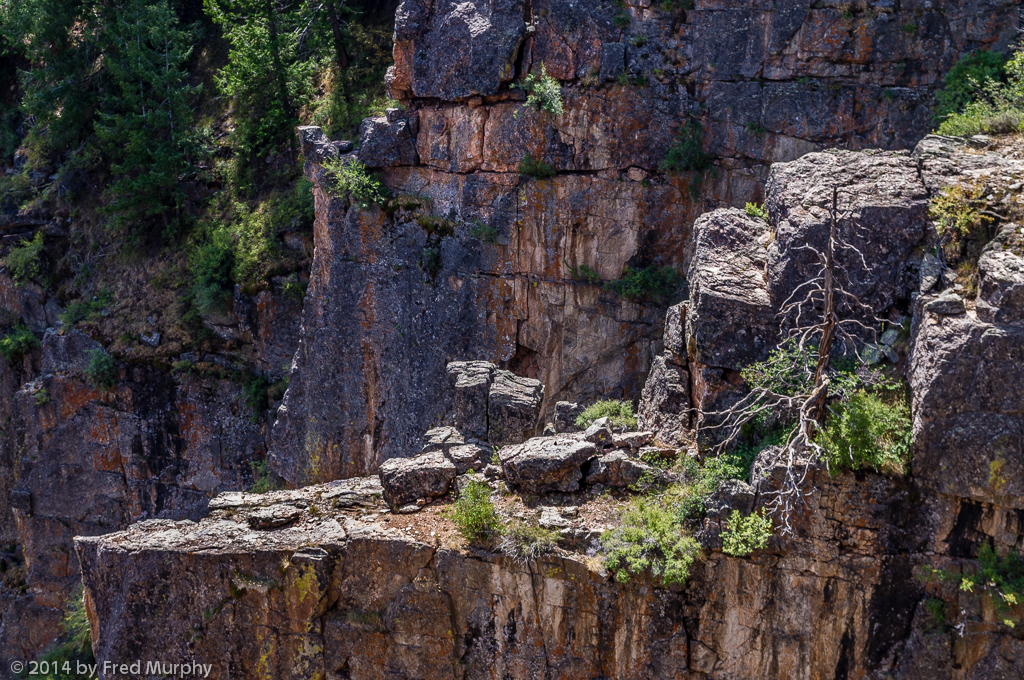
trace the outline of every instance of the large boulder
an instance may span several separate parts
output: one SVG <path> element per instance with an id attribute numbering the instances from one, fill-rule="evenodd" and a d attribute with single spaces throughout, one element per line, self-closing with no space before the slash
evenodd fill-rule
<path id="1" fill-rule="evenodd" d="M 653 431 L 658 440 L 668 443 L 679 443 L 690 427 L 691 404 L 688 371 L 684 367 L 672 362 L 667 353 L 655 358 L 641 396 L 637 415 L 639 427 L 644 430 Z"/>
<path id="2" fill-rule="evenodd" d="M 690 292 L 689 313 L 686 317 L 687 339 L 690 356 L 703 364 L 738 369 L 765 356 L 776 340 L 778 326 L 772 306 L 765 274 L 766 250 L 770 237 L 768 226 L 763 220 L 746 215 L 741 209 L 727 208 L 702 215 L 694 224 L 695 252 L 689 271 Z"/>
<path id="3" fill-rule="evenodd" d="M 385 500 L 393 507 L 400 507 L 421 499 L 428 500 L 443 496 L 449 491 L 457 472 L 456 465 L 439 450 L 422 454 L 413 458 L 391 458 L 380 465 L 379 476 Z"/>
<path id="4" fill-rule="evenodd" d="M 517 445 L 503 447 L 499 452 L 499 457 L 509 485 L 520 490 L 530 493 L 557 492 L 573 492 L 578 490 L 582 476 L 581 466 L 588 460 L 596 455 L 597 451 L 595 444 L 570 436 L 558 435 L 553 437 L 537 437 Z"/>
<path id="5" fill-rule="evenodd" d="M 544 386 L 537 380 L 518 376 L 506 370 L 496 370 L 489 389 L 488 400 L 488 440 L 495 445 L 502 445 L 522 442 L 535 434 L 539 420 L 544 391 Z"/>
<path id="6" fill-rule="evenodd" d="M 657 468 L 631 458 L 622 451 L 613 451 L 602 456 L 591 462 L 590 466 L 585 479 L 586 484 L 601 484 L 607 486 L 619 488 L 632 486 L 638 483 L 646 477 L 653 480 L 659 476 L 660 472 Z"/>
<path id="7" fill-rule="evenodd" d="M 359 160 L 367 166 L 376 168 L 417 165 L 418 157 L 416 148 L 415 119 L 396 118 L 392 120 L 386 117 L 373 117 L 364 119 L 360 126 L 360 146 L 358 152 Z"/>
<path id="8" fill-rule="evenodd" d="M 474 2 L 440 2 L 432 0 L 403 0 L 395 16 L 394 50 L 395 66 L 388 71 L 387 82 L 392 96 L 401 99 L 411 96 L 455 100 L 475 95 L 491 95 L 497 93 L 501 85 L 515 77 L 515 61 L 520 44 L 527 34 L 525 0 L 478 0 Z"/>
<path id="9" fill-rule="evenodd" d="M 580 414 L 584 411 L 584 407 L 577 402 L 559 401 L 555 405 L 554 425 L 557 433 L 573 433 L 579 430 L 575 423 Z"/>
<path id="10" fill-rule="evenodd" d="M 980 281 L 977 309 L 978 319 L 993 323 L 1015 323 L 1024 322 L 1024 227 L 1012 223 L 1004 226 L 999 232 L 994 240 L 987 245 L 978 262 Z"/>
<path id="11" fill-rule="evenodd" d="M 488 397 L 492 379 L 496 366 L 490 362 L 480 361 L 457 361 L 447 364 L 446 371 L 453 384 L 454 392 L 453 423 L 459 430 L 471 436 L 487 438 Z"/>

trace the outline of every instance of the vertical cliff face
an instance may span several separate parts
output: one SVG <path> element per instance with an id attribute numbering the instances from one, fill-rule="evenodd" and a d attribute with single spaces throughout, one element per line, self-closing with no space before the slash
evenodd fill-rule
<path id="1" fill-rule="evenodd" d="M 721 4 L 574 2 L 408 2 L 398 8 L 390 89 L 406 108 L 365 122 L 358 156 L 368 167 L 384 169 L 384 182 L 403 198 L 395 212 L 352 209 L 329 193 L 318 162 L 333 151 L 307 140 L 308 173 L 317 185 L 316 258 L 291 387 L 275 428 L 271 459 L 276 471 L 295 484 L 373 472 L 383 459 L 412 454 L 420 433 L 447 412 L 444 367 L 449 360 L 489 360 L 545 382 L 545 417 L 557 400 L 638 396 L 651 361 L 660 351 L 662 307 L 649 300 L 627 300 L 597 283 L 618 280 L 629 267 L 689 268 L 693 222 L 706 208 L 760 199 L 769 163 L 789 160 L 824 146 L 899 148 L 911 146 L 929 130 L 931 95 L 957 57 L 974 48 L 1006 45 L 1019 23 L 1013 2 L 943 2 L 921 7 L 871 6 L 806 2 Z M 562 115 L 526 108 L 519 80 L 542 67 L 562 84 Z M 692 134 L 714 161 L 702 171 L 703 157 L 690 157 L 672 174 L 662 164 L 674 143 Z M 531 178 L 518 171 L 525 156 L 550 165 L 551 178 Z"/>

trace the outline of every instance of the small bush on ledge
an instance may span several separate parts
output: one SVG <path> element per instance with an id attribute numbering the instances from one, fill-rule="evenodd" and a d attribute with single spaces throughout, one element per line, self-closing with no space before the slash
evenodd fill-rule
<path id="1" fill-rule="evenodd" d="M 391 193 L 377 177 L 369 173 L 365 165 L 357 160 L 333 159 L 325 162 L 323 166 L 328 172 L 330 176 L 328 187 L 331 194 L 340 198 L 348 196 L 352 202 L 362 209 L 367 209 L 372 205 L 384 206 Z"/>
<path id="2" fill-rule="evenodd" d="M 529 93 L 523 106 L 548 113 L 560 117 L 564 111 L 561 83 L 547 74 L 545 65 L 541 63 L 539 76 L 533 73 L 528 74 L 521 83 L 521 87 Z"/>
<path id="3" fill-rule="evenodd" d="M 540 159 L 534 159 L 528 151 L 518 166 L 518 174 L 536 179 L 544 179 L 552 177 L 556 174 L 554 167 Z"/>
<path id="4" fill-rule="evenodd" d="M 467 541 L 478 542 L 493 535 L 502 533 L 502 523 L 496 512 L 490 497 L 491 489 L 486 483 L 475 481 L 470 481 L 453 505 L 445 511 L 445 516 L 455 524 L 460 533 Z"/>
<path id="5" fill-rule="evenodd" d="M 605 284 L 607 289 L 627 299 L 637 302 L 654 302 L 660 304 L 666 304 L 682 283 L 684 277 L 676 270 L 670 267 L 657 268 L 652 266 L 634 269 L 628 267 L 624 270 L 622 279 Z"/>
<path id="6" fill-rule="evenodd" d="M 750 555 L 757 550 L 761 550 L 765 548 L 772 533 L 772 518 L 762 512 L 754 512 L 744 518 L 738 510 L 733 510 L 728 521 L 728 528 L 722 533 L 723 543 L 723 552 L 729 555 L 742 557 Z"/>
<path id="7" fill-rule="evenodd" d="M 585 409 L 575 420 L 576 426 L 581 429 L 587 429 L 594 421 L 607 416 L 613 425 L 631 430 L 635 430 L 638 425 L 631 402 L 616 400 L 599 400 Z"/>
<path id="8" fill-rule="evenodd" d="M 690 118 L 679 130 L 674 144 L 669 149 L 665 157 L 658 167 L 663 171 L 670 172 L 699 172 L 708 168 L 711 164 L 712 157 L 703 151 L 703 142 L 704 132 L 700 123 L 696 119 Z"/>
<path id="9" fill-rule="evenodd" d="M 767 223 L 769 220 L 769 216 L 767 211 L 764 207 L 757 204 L 748 202 L 745 206 L 745 211 L 748 216 L 761 219 Z"/>
<path id="10" fill-rule="evenodd" d="M 116 362 L 112 356 L 102 349 L 95 349 L 89 353 L 89 362 L 85 370 L 85 376 L 88 382 L 95 388 L 106 390 L 110 389 L 116 385 L 118 374 Z"/>
<path id="11" fill-rule="evenodd" d="M 33 349 L 40 346 L 40 342 L 31 330 L 25 324 L 19 323 L 12 328 L 3 338 L 0 338 L 0 354 L 8 361 L 19 359 Z"/>
<path id="12" fill-rule="evenodd" d="M 605 564 L 619 583 L 628 582 L 631 576 L 638 576 L 647 571 L 666 584 L 685 584 L 690 574 L 690 568 L 700 554 L 700 546 L 693 537 L 685 533 L 679 513 L 662 503 L 658 498 L 649 497 L 633 500 L 623 513 L 621 526 L 606 532 L 601 537 L 603 549 L 607 556 Z"/>
<path id="13" fill-rule="evenodd" d="M 854 470 L 869 469 L 897 474 L 904 474 L 909 461 L 912 438 L 912 422 L 905 396 L 898 389 L 875 392 L 860 390 L 851 395 L 848 400 L 834 405 L 818 437 L 830 469 L 845 468 Z"/>

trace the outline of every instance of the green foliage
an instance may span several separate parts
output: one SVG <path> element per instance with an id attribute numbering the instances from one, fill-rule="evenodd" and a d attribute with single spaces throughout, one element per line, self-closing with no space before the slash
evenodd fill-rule
<path id="1" fill-rule="evenodd" d="M 666 304 L 671 301 L 685 278 L 678 271 L 670 267 L 657 268 L 653 266 L 633 269 L 626 266 L 621 279 L 607 283 L 605 288 L 627 299 L 639 302 L 654 302 L 660 304 Z"/>
<path id="2" fill-rule="evenodd" d="M 31 329 L 22 323 L 18 323 L 6 334 L 0 340 L 0 356 L 9 361 L 17 360 L 35 348 L 40 347 L 40 342 Z"/>
<path id="3" fill-rule="evenodd" d="M 914 22 L 905 22 L 902 26 L 903 32 L 909 35 L 914 35 L 917 31 L 917 24 Z"/>
<path id="4" fill-rule="evenodd" d="M 686 482 L 673 486 L 666 495 L 672 498 L 680 519 L 699 519 L 705 512 L 705 502 L 724 480 L 740 478 L 742 472 L 738 459 L 732 456 L 706 457 L 702 463 L 691 457 L 685 456 L 680 463 Z"/>
<path id="5" fill-rule="evenodd" d="M 980 71 L 983 82 L 974 81 L 972 98 L 961 111 L 953 112 L 943 119 L 938 129 L 939 134 L 966 136 L 977 134 L 1004 134 L 1021 130 L 1024 125 L 1024 49 L 1014 53 L 1005 65 L 1006 83 L 984 75 L 992 66 L 979 65 L 974 69 L 975 75 Z M 951 106 L 961 100 L 963 88 L 951 89 Z M 968 76 L 965 82 L 972 83 Z"/>
<path id="6" fill-rule="evenodd" d="M 252 493 L 262 494 L 282 488 L 280 481 L 276 474 L 271 470 L 266 460 L 250 461 L 250 463 L 253 473 L 253 483 L 249 490 Z"/>
<path id="7" fill-rule="evenodd" d="M 746 129 L 752 134 L 756 136 L 762 136 L 768 132 L 767 128 L 764 127 L 761 123 L 754 121 L 749 121 L 746 125 Z"/>
<path id="8" fill-rule="evenodd" d="M 735 448 L 726 455 L 727 460 L 738 469 L 738 473 L 734 476 L 743 480 L 749 480 L 753 463 L 759 453 L 769 446 L 780 446 L 784 445 L 793 429 L 794 424 L 784 422 L 768 425 L 765 419 L 755 418 L 748 426 L 747 430 Z"/>
<path id="9" fill-rule="evenodd" d="M 824 450 L 830 469 L 846 468 L 856 470 L 868 468 L 896 474 L 903 474 L 909 461 L 912 438 L 912 422 L 905 396 L 899 390 L 883 391 L 876 393 L 860 390 L 851 395 L 848 400 L 833 405 L 817 438 Z"/>
<path id="10" fill-rule="evenodd" d="M 39 659 L 39 667 L 48 671 L 42 674 L 22 677 L 40 678 L 42 680 L 82 680 L 95 676 L 78 675 L 73 672 L 80 664 L 91 664 L 95 663 L 91 642 L 91 632 L 84 602 L 84 589 L 80 584 L 66 602 L 64 614 L 61 623 L 62 632 L 58 639 Z M 65 672 L 64 668 L 70 668 L 72 672 Z"/>
<path id="11" fill-rule="evenodd" d="M 523 106 L 537 110 L 549 113 L 555 116 L 561 116 L 564 111 L 561 86 L 558 81 L 547 74 L 545 64 L 541 63 L 539 76 L 533 73 L 528 74 L 522 81 L 521 87 L 529 93 Z"/>
<path id="12" fill-rule="evenodd" d="M 330 174 L 329 188 L 332 194 L 340 198 L 348 196 L 353 204 L 364 210 L 369 209 L 371 205 L 383 206 L 391 193 L 376 176 L 369 173 L 365 165 L 357 160 L 347 160 L 338 158 L 325 162 L 323 166 Z"/>
<path id="13" fill-rule="evenodd" d="M 51 399 L 50 396 L 45 388 L 41 388 L 34 394 L 34 402 L 36 406 L 41 406 L 49 403 Z"/>
<path id="14" fill-rule="evenodd" d="M 421 268 L 432 277 L 436 276 L 441 270 L 443 262 L 440 248 L 435 246 L 425 246 L 421 252 Z"/>
<path id="15" fill-rule="evenodd" d="M 600 283 L 600 276 L 597 271 L 585 264 L 576 266 L 570 265 L 567 261 L 562 260 L 569 271 L 571 276 L 574 280 L 583 281 L 595 285 Z"/>
<path id="16" fill-rule="evenodd" d="M 498 243 L 499 234 L 498 230 L 485 224 L 480 222 L 476 222 L 470 231 L 471 236 L 483 242 L 494 244 Z"/>
<path id="17" fill-rule="evenodd" d="M 246 405 L 250 412 L 250 416 L 251 422 L 256 423 L 258 422 L 267 408 L 268 402 L 268 390 L 270 387 L 270 381 L 265 375 L 251 376 L 246 382 L 243 388 L 243 397 Z"/>
<path id="18" fill-rule="evenodd" d="M 1002 624 L 1014 629 L 1020 621 L 1020 617 L 1014 617 L 1010 611 L 1024 603 L 1024 556 L 1015 550 L 1011 550 L 1002 555 L 988 543 L 983 543 L 979 549 L 977 556 L 978 568 L 975 573 L 962 573 L 959 577 L 959 591 L 979 596 L 988 595 L 997 614 L 1002 617 Z M 926 580 L 943 582 L 948 581 L 957 581 L 957 575 L 941 569 L 926 568 L 924 574 Z"/>
<path id="19" fill-rule="evenodd" d="M 534 159 L 528 151 L 521 161 L 518 167 L 519 174 L 537 179 L 543 179 L 553 177 L 556 173 L 554 167 L 541 159 Z"/>
<path id="20" fill-rule="evenodd" d="M 11 248 L 7 256 L 3 258 L 3 263 L 10 271 L 12 276 L 16 281 L 21 282 L 37 279 L 43 271 L 43 257 L 45 250 L 43 230 L 38 230 L 32 238 L 23 240 L 17 245 Z"/>
<path id="21" fill-rule="evenodd" d="M 811 389 L 818 359 L 818 347 L 813 344 L 801 345 L 791 337 L 769 353 L 769 359 L 751 364 L 741 371 L 741 376 L 752 389 L 761 389 L 776 394 L 791 396 L 806 393 Z M 857 389 L 867 386 L 894 386 L 879 373 L 869 371 L 854 362 L 835 357 L 830 363 L 828 374 L 830 380 L 829 393 L 844 400 Z"/>
<path id="22" fill-rule="evenodd" d="M 112 298 L 109 292 L 104 291 L 88 299 L 81 299 L 70 302 L 60 317 L 61 322 L 68 326 L 72 326 L 81 321 L 94 321 L 101 318 L 104 310 L 111 304 Z"/>
<path id="23" fill-rule="evenodd" d="M 691 116 L 682 126 L 677 134 L 675 142 L 659 165 L 662 171 L 674 173 L 681 172 L 700 172 L 710 167 L 712 157 L 703 151 L 703 142 L 704 132 L 700 123 Z"/>
<path id="24" fill-rule="evenodd" d="M 545 529 L 533 524 L 522 522 L 515 522 L 505 530 L 499 548 L 501 552 L 516 560 L 525 561 L 535 559 L 554 550 L 561 538 L 560 534 L 556 531 Z"/>
<path id="25" fill-rule="evenodd" d="M 104 350 L 99 348 L 89 352 L 89 362 L 85 370 L 85 377 L 92 386 L 98 389 L 108 390 L 116 385 L 118 377 L 118 368 L 114 358 Z"/>
<path id="26" fill-rule="evenodd" d="M 729 517 L 727 529 L 722 532 L 723 544 L 723 552 L 727 554 L 740 557 L 749 555 L 755 551 L 764 549 L 767 545 L 768 541 L 772 534 L 772 518 L 763 512 L 754 512 L 744 518 L 739 511 L 734 509 Z"/>
<path id="27" fill-rule="evenodd" d="M 455 230 L 455 224 L 451 221 L 441 217 L 430 215 L 417 217 L 417 222 L 422 229 L 430 236 L 443 237 L 449 237 L 454 236 Z"/>
<path id="28" fill-rule="evenodd" d="M 636 430 L 637 422 L 632 405 L 629 401 L 611 400 L 599 400 L 586 408 L 575 420 L 575 425 L 581 429 L 587 429 L 594 421 L 607 416 L 613 426 L 625 428 L 629 430 Z"/>
<path id="29" fill-rule="evenodd" d="M 641 497 L 632 500 L 623 512 L 620 526 L 606 532 L 601 536 L 602 547 L 607 556 L 606 565 L 614 574 L 618 582 L 623 583 L 650 570 L 652 576 L 666 584 L 684 584 L 689 577 L 691 566 L 700 554 L 700 547 L 696 540 L 685 533 L 679 513 L 662 499 L 651 497 Z"/>
<path id="30" fill-rule="evenodd" d="M 745 207 L 745 211 L 748 216 L 759 218 L 765 221 L 766 223 L 769 222 L 769 216 L 767 210 L 755 203 L 748 202 Z"/>
<path id="31" fill-rule="evenodd" d="M 187 85 L 188 75 L 185 69 L 195 37 L 194 31 L 179 29 L 177 18 L 166 0 L 125 0 L 104 19 L 104 65 L 109 79 L 100 99 L 95 127 L 100 147 L 109 159 L 113 182 L 109 185 L 110 202 L 105 210 L 112 215 L 111 226 L 120 232 L 137 231 L 141 222 L 159 221 L 164 236 L 172 236 L 183 227 L 185 195 L 180 176 L 191 166 L 190 157 L 194 152 L 193 119 L 190 99 L 199 88 Z"/>
<path id="32" fill-rule="evenodd" d="M 32 190 L 28 165 L 21 172 L 10 175 L 0 175 L 0 214 L 16 214 L 25 205 L 32 195 Z"/>
<path id="33" fill-rule="evenodd" d="M 493 535 L 502 533 L 503 527 L 491 500 L 491 489 L 486 483 L 477 481 L 470 481 L 450 508 L 445 510 L 444 515 L 454 523 L 462 536 L 470 542 L 479 542 Z"/>
<path id="34" fill-rule="evenodd" d="M 940 123 L 952 114 L 959 114 L 974 100 L 988 83 L 1004 81 L 1005 77 L 1005 69 L 1006 57 L 998 53 L 982 50 L 977 50 L 962 56 L 944 78 L 944 87 L 936 92 L 936 105 L 934 113 L 935 120 Z"/>
<path id="35" fill-rule="evenodd" d="M 612 23 L 617 27 L 621 29 L 626 29 L 631 23 L 631 19 L 628 13 L 623 11 L 616 14 L 613 18 Z"/>
<path id="36" fill-rule="evenodd" d="M 993 219 L 978 212 L 984 205 L 985 187 L 983 181 L 978 180 L 972 181 L 968 180 L 957 184 L 943 187 L 937 195 L 933 197 L 929 205 L 929 217 L 936 221 L 936 228 L 939 234 L 958 241 L 973 235 L 987 223 Z"/>
<path id="37" fill-rule="evenodd" d="M 940 629 L 944 629 L 946 622 L 946 604 L 944 600 L 940 598 L 928 598 L 923 603 L 926 610 L 930 616 L 934 627 Z"/>
<path id="38" fill-rule="evenodd" d="M 230 294 L 231 275 L 234 265 L 233 239 L 229 229 L 221 226 L 212 230 L 208 241 L 197 246 L 190 255 L 190 266 L 193 278 L 192 293 L 195 305 L 200 314 L 205 315 L 224 308 Z"/>

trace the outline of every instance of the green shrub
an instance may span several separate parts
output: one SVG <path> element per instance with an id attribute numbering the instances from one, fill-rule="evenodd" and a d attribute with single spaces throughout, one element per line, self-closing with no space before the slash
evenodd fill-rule
<path id="1" fill-rule="evenodd" d="M 470 542 L 477 542 L 496 534 L 502 533 L 502 525 L 491 500 L 491 489 L 486 483 L 475 481 L 470 481 L 451 507 L 444 512 L 444 516 L 451 520 L 456 526 L 461 535 Z"/>
<path id="2" fill-rule="evenodd" d="M 519 174 L 537 179 L 543 179 L 555 176 L 556 172 L 553 166 L 545 162 L 541 159 L 534 159 L 531 154 L 527 152 L 518 167 Z"/>
<path id="3" fill-rule="evenodd" d="M 762 136 L 768 132 L 767 128 L 764 127 L 761 123 L 754 121 L 749 121 L 746 125 L 747 131 L 756 136 Z"/>
<path id="4" fill-rule="evenodd" d="M 607 554 L 606 565 L 615 575 L 616 580 L 622 583 L 649 570 L 653 577 L 667 584 L 684 584 L 689 576 L 691 566 L 700 554 L 700 547 L 696 540 L 685 533 L 678 513 L 659 499 L 647 497 L 642 497 L 634 500 L 623 510 L 620 526 L 604 533 L 601 538 L 603 551 Z"/>
<path id="5" fill-rule="evenodd" d="M 0 174 L 0 214 L 15 214 L 22 208 L 32 195 L 32 188 L 27 164 L 23 171 L 12 175 Z M 5 154 L 4 158 L 9 158 L 11 154 Z"/>
<path id="6" fill-rule="evenodd" d="M 628 13 L 623 11 L 616 14 L 613 18 L 612 23 L 617 27 L 621 29 L 627 28 L 631 23 L 631 19 Z"/>
<path id="7" fill-rule="evenodd" d="M 936 221 L 936 229 L 938 233 L 955 241 L 959 241 L 975 233 L 979 228 L 992 221 L 990 217 L 981 214 L 979 210 L 984 206 L 985 186 L 983 181 L 978 180 L 972 181 L 968 180 L 957 184 L 943 187 L 937 195 L 932 198 L 929 204 L 929 217 Z"/>
<path id="8" fill-rule="evenodd" d="M 596 270 L 584 264 L 577 266 L 570 265 L 567 260 L 562 260 L 569 271 L 572 278 L 579 281 L 584 281 L 593 285 L 600 283 L 600 276 Z"/>
<path id="9" fill-rule="evenodd" d="M 11 249 L 7 256 L 3 258 L 3 263 L 10 271 L 12 276 L 16 281 L 21 282 L 36 279 L 42 271 L 42 257 L 44 253 L 44 236 L 43 231 L 39 229 L 31 239 L 26 239 Z"/>
<path id="10" fill-rule="evenodd" d="M 499 548 L 501 552 L 518 561 L 529 561 L 551 552 L 557 545 L 561 537 L 558 532 L 523 522 L 516 522 L 505 530 Z"/>
<path id="11" fill-rule="evenodd" d="M 540 68 L 540 76 L 530 73 L 522 80 L 521 87 L 529 93 L 523 106 L 539 111 L 543 111 L 560 117 L 564 111 L 561 86 L 559 82 L 547 74 L 545 65 L 542 61 Z"/>
<path id="12" fill-rule="evenodd" d="M 433 278 L 440 272 L 443 264 L 441 251 L 439 247 L 425 246 L 421 252 L 421 268 Z"/>
<path id="13" fill-rule="evenodd" d="M 89 362 L 85 370 L 85 377 L 91 385 L 99 389 L 109 389 L 116 385 L 118 377 L 118 371 L 115 359 L 104 350 L 99 348 L 89 352 Z"/>
<path id="14" fill-rule="evenodd" d="M 728 528 L 722 533 L 723 543 L 723 552 L 733 556 L 747 556 L 757 550 L 761 550 L 765 548 L 772 533 L 772 517 L 762 512 L 754 512 L 744 518 L 739 511 L 734 509 L 731 514 L 728 521 Z"/>
<path id="15" fill-rule="evenodd" d="M 472 237 L 486 243 L 496 244 L 498 241 L 499 234 L 498 230 L 480 222 L 476 222 L 470 232 Z"/>
<path id="16" fill-rule="evenodd" d="M 18 323 L 5 335 L 0 340 L 0 354 L 8 361 L 18 360 L 33 349 L 40 346 L 40 342 L 31 329 L 22 323 Z"/>
<path id="17" fill-rule="evenodd" d="M 636 430 L 637 422 L 631 403 L 627 401 L 613 400 L 599 400 L 586 408 L 575 420 L 575 425 L 581 429 L 587 429 L 594 421 L 607 416 L 613 426 L 625 428 L 629 430 Z"/>
<path id="18" fill-rule="evenodd" d="M 973 90 L 970 95 L 971 100 L 960 111 L 952 112 L 943 119 L 938 129 L 939 134 L 966 136 L 983 133 L 990 134 L 1005 134 L 1020 130 L 1024 124 L 1024 49 L 1014 54 L 1004 67 L 1007 78 L 1005 83 L 990 78 L 969 87 Z M 957 102 L 962 98 L 958 95 Z"/>
<path id="19" fill-rule="evenodd" d="M 1002 616 L 1002 624 L 1014 629 L 1021 619 L 1011 616 L 1011 610 L 1024 602 L 1024 557 L 1017 551 L 1012 549 L 1002 555 L 988 543 L 982 543 L 977 555 L 978 567 L 977 572 L 955 574 L 942 569 L 924 568 L 924 576 L 926 580 L 943 582 L 948 581 L 958 582 L 959 590 L 963 593 L 979 595 L 988 594 L 997 615 Z"/>
<path id="20" fill-rule="evenodd" d="M 233 241 L 229 229 L 222 227 L 212 229 L 209 241 L 196 247 L 191 254 L 190 265 L 193 280 L 192 293 L 195 306 L 201 315 L 207 315 L 225 307 L 231 294 L 232 272 L 234 265 L 234 256 Z"/>
<path id="21" fill-rule="evenodd" d="M 759 218 L 769 223 L 769 216 L 767 210 L 755 203 L 748 202 L 745 207 L 745 211 L 748 216 Z"/>
<path id="22" fill-rule="evenodd" d="M 83 299 L 71 301 L 59 318 L 65 325 L 72 326 L 81 321 L 96 321 L 102 317 L 103 311 L 112 303 L 112 296 L 107 290 L 102 292 L 88 299 Z"/>
<path id="23" fill-rule="evenodd" d="M 41 388 L 34 394 L 34 402 L 36 406 L 41 406 L 49 403 L 51 399 L 50 396 L 45 388 Z"/>
<path id="24" fill-rule="evenodd" d="M 976 99 L 985 85 L 991 82 L 1002 82 L 1005 78 L 1006 56 L 997 53 L 979 49 L 962 56 L 944 78 L 944 87 L 936 92 L 936 107 L 934 113 L 935 120 L 940 123 L 952 114 L 958 114 L 964 111 L 969 104 Z"/>
<path id="25" fill-rule="evenodd" d="M 830 469 L 846 468 L 856 470 L 868 468 L 903 475 L 909 460 L 912 437 L 912 421 L 905 397 L 897 390 L 875 393 L 859 390 L 852 394 L 848 400 L 833 405 L 817 438 L 817 442 L 822 445 Z"/>
<path id="26" fill-rule="evenodd" d="M 246 405 L 250 412 L 250 418 L 252 423 L 257 423 L 260 419 L 267 408 L 268 402 L 268 397 L 267 392 L 270 386 L 270 382 L 266 375 L 251 376 L 243 387 L 243 397 Z"/>
<path id="27" fill-rule="evenodd" d="M 625 267 L 622 278 L 617 281 L 608 282 L 605 288 L 629 300 L 640 302 L 654 302 L 660 304 L 666 304 L 670 302 L 684 280 L 683 276 L 676 270 L 670 267 L 657 268 L 652 266 L 636 269 Z"/>
<path id="28" fill-rule="evenodd" d="M 670 488 L 665 496 L 671 498 L 681 520 L 698 519 L 704 515 L 706 502 L 724 480 L 739 478 L 742 470 L 734 457 L 728 456 L 706 457 L 703 462 L 698 462 L 695 458 L 684 456 L 681 462 L 685 481 Z"/>
<path id="29" fill-rule="evenodd" d="M 429 236 L 448 237 L 454 236 L 455 230 L 455 224 L 451 221 L 444 218 L 431 215 L 417 217 L 417 223 Z"/>
<path id="30" fill-rule="evenodd" d="M 253 483 L 248 492 L 261 494 L 280 489 L 281 485 L 279 478 L 270 468 L 267 460 L 251 461 L 250 463 L 253 473 Z"/>
<path id="31" fill-rule="evenodd" d="M 703 151 L 703 141 L 704 133 L 701 125 L 695 118 L 688 118 L 677 134 L 675 142 L 659 165 L 660 170 L 668 172 L 699 172 L 708 168 L 711 164 L 712 157 Z"/>
<path id="32" fill-rule="evenodd" d="M 369 172 L 364 164 L 357 160 L 339 159 L 327 160 L 322 166 L 329 172 L 328 190 L 335 196 L 341 198 L 348 196 L 353 204 L 364 210 L 373 205 L 384 206 L 391 193 L 377 177 Z"/>

